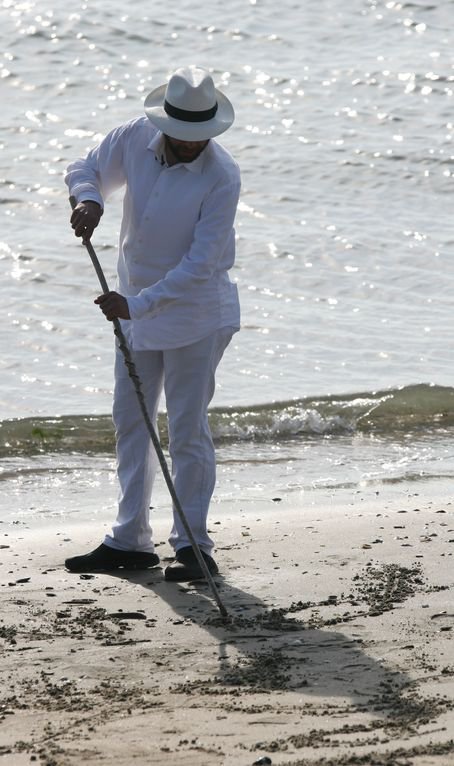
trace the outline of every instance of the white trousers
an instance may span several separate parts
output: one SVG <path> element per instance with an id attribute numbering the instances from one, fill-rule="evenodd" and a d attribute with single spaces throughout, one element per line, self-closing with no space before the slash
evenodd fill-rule
<path id="1" fill-rule="evenodd" d="M 159 400 L 163 386 L 166 402 L 172 475 L 177 496 L 192 532 L 201 550 L 208 553 L 212 552 L 213 542 L 207 534 L 207 516 L 216 476 L 215 452 L 208 422 L 208 406 L 214 393 L 216 369 L 234 333 L 232 328 L 226 327 L 198 342 L 181 348 L 159 351 L 136 351 L 132 353 L 151 420 L 156 427 Z M 121 352 L 117 348 L 115 364 L 115 383 L 113 407 L 113 419 L 116 433 L 117 471 L 120 488 L 117 518 L 112 527 L 112 534 L 106 536 L 104 544 L 117 549 L 153 552 L 154 547 L 149 515 L 153 484 L 159 465 L 138 401 Z M 177 513 L 173 510 L 173 526 L 168 541 L 175 551 L 191 544 Z"/>

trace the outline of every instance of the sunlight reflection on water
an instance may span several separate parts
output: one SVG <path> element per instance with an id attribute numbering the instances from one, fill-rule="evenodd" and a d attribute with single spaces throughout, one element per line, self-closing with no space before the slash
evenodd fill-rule
<path id="1" fill-rule="evenodd" d="M 201 20 L 190 2 L 180 3 L 178 18 L 170 18 L 163 2 L 154 3 L 152 16 L 140 6 L 126 9 L 118 0 L 101 0 L 72 9 L 48 0 L 39 3 L 4 0 L 0 70 L 4 92 L 3 121 L 6 126 L 0 152 L 1 203 L 0 270 L 5 288 L 5 318 L 0 331 L 1 344 L 15 353 L 0 360 L 0 416 L 38 412 L 108 412 L 112 385 L 110 329 L 91 304 L 98 288 L 81 246 L 74 241 L 68 226 L 69 208 L 61 175 L 69 161 L 89 150 L 111 127 L 142 112 L 143 94 L 165 80 L 172 69 L 189 60 L 213 68 L 216 83 L 235 101 L 236 124 L 221 140 L 236 156 L 243 170 L 243 191 L 237 219 L 238 259 L 231 276 L 238 282 L 243 305 L 243 330 L 235 339 L 219 375 L 218 403 L 268 401 L 309 394 L 373 389 L 424 381 L 451 383 L 452 214 L 450 202 L 453 124 L 450 120 L 454 60 L 449 4 L 406 6 L 392 2 L 367 2 L 359 8 L 335 1 L 297 6 L 286 0 L 277 15 L 274 6 L 262 3 L 213 4 Z M 109 282 L 113 284 L 121 202 L 119 196 L 112 201 L 94 240 Z"/>

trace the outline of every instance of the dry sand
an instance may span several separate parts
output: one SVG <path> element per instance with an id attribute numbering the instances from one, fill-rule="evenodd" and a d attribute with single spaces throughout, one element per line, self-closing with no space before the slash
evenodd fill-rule
<path id="1" fill-rule="evenodd" d="M 216 556 L 224 575 L 217 578 L 222 599 L 232 618 L 224 624 L 205 584 L 166 584 L 161 568 L 139 573 L 73 575 L 64 570 L 63 558 L 96 547 L 105 531 L 97 524 L 78 526 L 66 523 L 30 528 L 23 524 L 0 525 L 1 620 L 0 766 L 21 766 L 32 762 L 55 766 L 86 764 L 193 766 L 272 764 L 276 766 L 409 766 L 454 764 L 454 612 L 453 595 L 454 511 L 449 501 L 424 499 L 403 491 L 391 501 L 358 497 L 343 505 L 335 501 L 314 507 L 296 507 L 285 497 L 253 502 L 246 512 L 238 507 L 213 515 L 210 528 L 217 542 Z M 166 540 L 168 524 L 161 519 L 156 526 L 162 562 L 172 554 Z"/>

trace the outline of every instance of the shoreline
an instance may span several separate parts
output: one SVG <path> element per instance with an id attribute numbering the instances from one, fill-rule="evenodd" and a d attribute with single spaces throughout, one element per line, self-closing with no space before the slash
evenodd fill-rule
<path id="1" fill-rule="evenodd" d="M 329 483 L 327 479 L 310 479 L 305 477 L 309 457 L 305 453 L 302 463 L 286 471 L 286 461 L 271 455 L 261 455 L 254 462 L 246 459 L 243 463 L 218 461 L 218 474 L 216 487 L 211 504 L 210 517 L 236 515 L 243 512 L 254 514 L 257 505 L 264 512 L 276 513 L 280 501 L 284 500 L 282 506 L 301 509 L 303 515 L 319 507 L 324 514 L 363 504 L 369 506 L 399 503 L 405 505 L 427 496 L 438 502 L 443 502 L 451 496 L 452 479 L 449 475 L 427 476 L 423 474 L 410 477 L 363 477 L 353 470 L 351 481 Z M 19 525 L 30 528 L 60 525 L 110 525 L 115 517 L 118 491 L 114 457 L 105 455 L 97 456 L 49 455 L 46 463 L 39 460 L 38 464 L 24 458 L 23 465 L 18 467 L 3 461 L 0 474 L 2 490 L 6 500 L 0 521 L 0 534 L 10 525 Z M 159 522 L 169 520 L 171 501 L 162 474 L 158 471 L 153 492 L 153 517 Z M 304 477 L 303 481 L 297 479 L 299 470 Z M 310 457 L 312 463 L 318 462 L 316 457 Z"/>
<path id="2" fill-rule="evenodd" d="M 266 756 L 274 766 L 348 766 L 356 764 L 435 766 L 451 763 L 454 752 L 454 666 L 452 590 L 453 586 L 454 510 L 444 484 L 434 500 L 426 486 L 417 494 L 412 484 L 378 494 L 371 489 L 344 497 L 320 498 L 320 504 L 305 506 L 290 495 L 238 502 L 230 511 L 213 506 L 210 529 L 217 544 L 216 557 L 223 575 L 216 580 L 232 621 L 223 623 L 205 583 L 165 584 L 160 567 L 146 572 L 84 575 L 69 574 L 62 566 L 64 558 L 98 545 L 104 520 L 73 524 L 64 519 L 26 529 L 25 524 L 0 525 L 2 614 L 0 624 L 2 691 L 0 706 L 0 765 L 17 766 L 36 760 L 49 766 L 107 763 L 206 766 L 235 762 L 247 766 Z M 155 520 L 157 550 L 164 565 L 171 552 L 167 542 L 168 519 L 158 514 Z"/>

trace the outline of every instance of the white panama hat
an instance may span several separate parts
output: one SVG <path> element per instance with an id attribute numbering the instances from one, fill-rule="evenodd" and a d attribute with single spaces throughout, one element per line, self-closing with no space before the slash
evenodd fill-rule
<path id="1" fill-rule="evenodd" d="M 203 141 L 221 134 L 231 126 L 235 118 L 233 106 L 224 94 L 215 88 L 211 75 L 202 68 L 191 66 L 178 69 L 171 77 L 167 85 L 161 85 L 147 95 L 144 105 L 146 114 L 151 122 L 165 134 L 173 138 L 185 141 Z"/>

